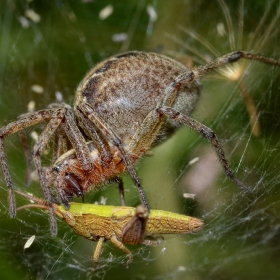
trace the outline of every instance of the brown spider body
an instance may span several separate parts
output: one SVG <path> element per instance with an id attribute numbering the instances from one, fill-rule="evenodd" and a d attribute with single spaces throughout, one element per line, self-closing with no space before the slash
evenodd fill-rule
<path id="1" fill-rule="evenodd" d="M 129 146 L 131 140 L 150 112 L 156 108 L 157 104 L 163 96 L 165 88 L 171 83 L 182 73 L 188 70 L 184 65 L 172 59 L 165 56 L 153 53 L 137 52 L 133 51 L 115 56 L 98 64 L 88 73 L 80 84 L 77 90 L 75 105 L 75 114 L 79 116 L 79 110 L 85 103 L 90 105 L 98 116 L 118 135 L 124 146 Z M 174 109 L 186 115 L 190 115 L 195 107 L 200 90 L 198 84 L 195 82 L 191 84 L 183 84 L 180 88 L 173 106 Z M 152 144 L 158 144 L 170 136 L 180 124 L 172 120 L 168 119 L 162 125 L 160 131 L 157 135 L 156 139 Z M 83 118 L 78 117 L 78 122 L 83 131 L 87 132 L 87 125 L 83 123 Z"/>
<path id="2" fill-rule="evenodd" d="M 48 122 L 33 149 L 33 161 L 50 210 L 52 232 L 55 236 L 57 230 L 53 205 L 54 200 L 51 190 L 51 184 L 55 186 L 58 197 L 66 209 L 74 194 L 83 197 L 85 192 L 107 182 L 118 181 L 122 204 L 124 204 L 123 184 L 118 177 L 127 170 L 138 189 L 143 204 L 149 210 L 149 205 L 134 166 L 137 160 L 143 156 L 150 148 L 166 139 L 181 125 L 185 125 L 198 132 L 205 138 L 211 141 L 220 162 L 228 178 L 244 190 L 251 192 L 242 182 L 237 179 L 230 168 L 220 143 L 216 135 L 211 129 L 189 116 L 194 108 L 199 96 L 199 85 L 196 81 L 201 77 L 214 70 L 243 58 L 280 66 L 279 61 L 243 51 L 236 51 L 222 56 L 203 66 L 190 70 L 174 60 L 158 54 L 133 51 L 114 56 L 94 67 L 86 76 L 77 89 L 75 104 L 73 110 L 69 105 L 62 103 L 51 104 L 47 109 L 23 115 L 17 120 L 5 126 L 0 129 L 0 159 L 9 193 L 10 213 L 13 218 L 16 214 L 16 209 L 13 188 L 14 184 L 11 177 L 4 147 L 4 138 L 11 134 L 18 132 L 26 128 L 44 122 Z M 51 139 L 55 141 L 53 167 L 43 168 L 41 158 L 46 145 Z"/>
<path id="3" fill-rule="evenodd" d="M 148 115 L 157 105 L 164 93 L 164 89 L 181 73 L 188 69 L 176 61 L 165 56 L 152 53 L 136 52 L 129 52 L 108 59 L 94 67 L 84 78 L 77 90 L 74 108 L 79 126 L 88 139 L 93 139 L 92 134 L 96 132 L 96 127 L 89 123 L 85 103 L 94 110 L 94 114 L 118 137 L 128 155 L 130 161 L 133 165 L 153 145 L 158 144 L 170 136 L 181 124 L 170 119 L 157 128 L 161 132 L 155 132 L 156 136 L 151 135 L 150 144 L 145 143 L 145 148 L 135 151 L 130 148 L 131 141 Z M 100 144 L 95 139 L 95 143 L 99 149 L 92 143 L 88 144 L 93 165 L 89 172 L 85 173 L 75 155 L 74 151 L 61 156 L 54 165 L 56 186 L 62 202 L 66 205 L 74 193 L 79 196 L 91 189 L 95 189 L 112 179 L 117 177 L 126 170 L 126 166 L 117 148 L 106 141 Z M 174 103 L 174 108 L 183 113 L 189 115 L 194 108 L 199 94 L 199 87 L 197 83 L 181 85 L 177 99 Z M 106 145 L 106 149 L 102 149 L 102 145 Z"/>

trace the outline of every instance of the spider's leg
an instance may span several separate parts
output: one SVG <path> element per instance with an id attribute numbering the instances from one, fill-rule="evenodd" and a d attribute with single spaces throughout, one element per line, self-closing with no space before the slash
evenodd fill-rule
<path id="1" fill-rule="evenodd" d="M 16 216 L 16 206 L 14 194 L 13 189 L 14 184 L 12 179 L 10 173 L 9 169 L 6 155 L 4 150 L 3 139 L 4 138 L 0 137 L 0 159 L 3 171 L 6 184 L 8 188 L 9 206 L 10 209 L 9 210 L 11 218 Z"/>
<path id="2" fill-rule="evenodd" d="M 95 146 L 99 152 L 101 158 L 102 164 L 104 167 L 109 166 L 112 161 L 112 154 L 108 143 L 105 138 L 100 131 L 91 120 L 89 120 L 83 112 L 79 105 L 76 108 L 76 115 L 79 121 L 79 125 L 87 136 L 88 138 L 92 140 Z"/>
<path id="3" fill-rule="evenodd" d="M 31 183 L 32 163 L 32 158 L 29 147 L 27 141 L 27 139 L 25 131 L 21 131 L 23 130 L 19 131 L 20 140 L 21 140 L 25 156 L 27 168 L 26 179 L 26 186 L 29 187 Z"/>
<path id="4" fill-rule="evenodd" d="M 4 140 L 8 135 L 13 134 L 26 128 L 32 126 L 50 119 L 54 111 L 55 110 L 48 109 L 42 110 L 37 112 L 24 115 L 23 117 L 5 126 L 0 129 L 0 159 L 4 175 L 5 180 L 8 187 L 9 193 L 9 197 L 10 213 L 11 217 L 16 217 L 16 208 L 14 195 L 13 188 L 14 184 L 10 174 L 7 159 L 4 148 Z"/>
<path id="5" fill-rule="evenodd" d="M 205 65 L 192 70 L 189 70 L 181 74 L 170 84 L 165 89 L 162 98 L 157 104 L 156 108 L 160 108 L 164 106 L 172 107 L 178 95 L 182 83 L 192 83 L 200 77 L 225 65 L 236 61 L 242 58 L 253 60 L 273 65 L 280 66 L 280 61 L 254 54 L 242 51 L 235 51 L 220 57 Z M 141 125 L 131 140 L 127 149 L 128 153 L 133 153 L 137 155 L 142 155 L 147 151 L 154 141 L 159 132 L 162 125 L 168 115 L 163 113 L 159 114 L 159 110 L 155 109 L 150 112 Z M 228 177 L 241 187 L 249 191 L 247 187 L 235 177 L 233 173 L 229 167 L 224 155 L 223 151 L 220 147 L 219 140 L 218 142 L 216 136 L 211 140 L 218 154 L 220 154 L 220 159 L 226 172 Z M 211 132 L 209 128 L 207 132 Z M 207 135 L 203 136 L 207 138 Z"/>
<path id="6" fill-rule="evenodd" d="M 163 115 L 167 117 L 175 120 L 184 124 L 194 130 L 198 132 L 205 138 L 208 140 L 210 140 L 217 154 L 219 160 L 228 178 L 238 185 L 240 187 L 245 191 L 248 192 L 252 192 L 246 185 L 236 178 L 236 177 L 231 169 L 227 160 L 225 156 L 225 154 L 219 141 L 215 133 L 209 128 L 196 120 L 189 117 L 177 111 L 170 107 L 165 107 L 165 106 L 157 109 L 159 115 Z"/>
<path id="7" fill-rule="evenodd" d="M 256 54 L 244 51 L 238 51 L 236 52 L 241 54 L 240 56 L 242 57 L 238 57 L 238 59 L 243 58 L 250 60 L 258 61 L 262 63 L 278 66 L 280 66 L 280 60 L 274 60 L 276 59 L 266 57 Z M 235 52 L 233 52 L 228 55 L 229 57 L 232 53 L 232 56 L 235 56 Z M 231 60 L 230 62 L 232 62 Z"/>
<path id="8" fill-rule="evenodd" d="M 90 153 L 90 149 L 86 141 L 84 136 L 80 130 L 75 120 L 75 116 L 73 108 L 68 108 L 64 108 L 59 110 L 63 110 L 63 121 L 61 124 L 61 128 L 63 129 L 63 133 L 67 138 L 71 144 L 73 149 L 75 150 L 75 154 L 80 165 L 85 175 L 90 174 L 93 168 L 93 161 Z M 60 174 L 62 174 L 56 185 L 57 193 L 61 201 L 65 208 L 69 208 L 69 201 L 71 200 L 73 193 L 79 196 L 83 196 L 84 193 L 82 188 L 75 178 L 70 174 L 66 174 L 65 171 L 68 167 L 67 163 L 63 168 L 60 166 Z M 63 185 L 66 182 L 74 188 L 72 193 L 67 192 Z"/>
<path id="9" fill-rule="evenodd" d="M 90 151 L 85 139 L 78 127 L 75 121 L 74 113 L 73 109 L 68 108 L 64 108 L 65 112 L 64 113 L 64 120 L 62 123 L 62 127 L 70 142 L 74 149 L 78 160 L 81 165 L 82 168 L 85 173 L 89 173 L 92 169 L 92 160 L 90 155 Z"/>
<path id="10" fill-rule="evenodd" d="M 116 183 L 118 184 L 118 188 L 119 192 L 120 200 L 122 206 L 126 206 L 125 199 L 124 189 L 124 185 L 123 181 L 121 177 L 116 177 L 111 179 L 107 182 L 110 183 Z"/>
<path id="11" fill-rule="evenodd" d="M 157 108 L 164 106 L 172 107 L 174 100 L 177 96 L 178 91 L 180 88 L 182 83 L 191 83 L 210 72 L 211 72 L 226 65 L 237 61 L 243 58 L 245 59 L 257 61 L 268 64 L 274 65 L 280 67 L 280 61 L 270 58 L 264 57 L 260 55 L 247 52 L 243 51 L 235 51 L 224 55 L 204 65 L 198 67 L 191 70 L 188 70 L 181 74 L 170 84 L 165 88 L 164 94 L 162 98 L 158 104 Z"/>
<path id="12" fill-rule="evenodd" d="M 123 181 L 121 177 L 118 177 L 116 180 L 116 181 L 118 184 L 119 191 L 121 204 L 122 206 L 126 206 L 125 200 L 124 189 L 124 185 Z"/>
<path id="13" fill-rule="evenodd" d="M 81 108 L 80 108 L 89 120 L 93 122 L 96 127 L 102 132 L 102 134 L 106 136 L 109 141 L 113 143 L 113 144 L 118 150 L 124 162 L 126 167 L 134 182 L 138 189 L 142 202 L 147 209 L 150 210 L 150 208 L 139 178 L 133 165 L 132 161 L 125 150 L 123 146 L 123 144 L 120 138 L 107 126 L 100 119 L 95 113 L 93 109 L 87 104 L 86 104 Z"/>
<path id="14" fill-rule="evenodd" d="M 166 89 L 165 93 L 165 98 L 160 106 L 169 106 L 167 102 L 170 96 L 175 89 L 179 87 L 181 83 L 191 83 L 206 74 L 226 65 L 237 61 L 241 59 L 246 59 L 260 62 L 273 65 L 280 67 L 280 61 L 270 58 L 264 57 L 260 55 L 244 51 L 235 51 L 224 55 L 204 65 L 198 67 L 192 70 L 189 70 L 181 74 L 176 78 L 174 82 L 169 85 Z"/>
<path id="15" fill-rule="evenodd" d="M 159 116 L 156 109 L 164 105 L 172 107 L 175 101 L 178 96 L 181 84 L 174 82 L 165 88 L 165 89 L 161 99 L 157 103 L 154 110 L 151 111 L 146 117 L 139 128 L 138 128 L 130 142 L 127 149 L 129 153 L 135 154 L 140 156 L 146 153 L 150 148 L 154 142 L 157 136 L 160 132 L 160 130 L 166 119 L 164 116 Z"/>
<path id="16" fill-rule="evenodd" d="M 53 158 L 52 163 L 54 164 L 59 157 L 71 149 L 71 144 L 68 139 L 67 136 L 61 126 L 59 126 L 54 136 L 54 143 L 53 154 Z"/>
<path id="17" fill-rule="evenodd" d="M 37 171 L 42 188 L 50 210 L 51 227 L 52 233 L 55 236 L 57 233 L 57 227 L 54 210 L 52 204 L 53 203 L 52 199 L 52 195 L 46 173 L 46 171 L 43 167 L 41 161 L 41 157 L 45 147 L 61 123 L 65 116 L 65 108 L 61 108 L 56 110 L 52 116 L 52 117 L 47 125 L 39 137 L 37 142 L 34 147 L 33 156 L 34 163 Z"/>

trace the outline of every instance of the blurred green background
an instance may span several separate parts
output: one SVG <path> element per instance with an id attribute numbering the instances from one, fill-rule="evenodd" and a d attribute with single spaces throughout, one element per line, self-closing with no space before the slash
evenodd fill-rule
<path id="1" fill-rule="evenodd" d="M 188 236 L 168 236 L 165 243 L 155 248 L 143 246 L 129 246 L 135 258 L 129 269 L 125 268 L 126 256 L 109 242 L 106 243 L 98 268 L 93 268 L 91 257 L 95 244 L 76 235 L 63 222 L 59 222 L 59 232 L 56 238 L 51 237 L 47 215 L 39 210 L 21 211 L 15 220 L 8 217 L 7 191 L 2 172 L 0 179 L 0 236 L 0 279 L 7 279 L 275 279 L 279 278 L 280 197 L 279 190 L 280 128 L 279 69 L 256 62 L 249 63 L 239 63 L 242 82 L 233 81 L 233 75 L 227 78 L 221 73 L 212 74 L 202 79 L 203 94 L 193 116 L 214 130 L 220 138 L 235 173 L 254 191 L 252 195 L 246 194 L 226 179 L 216 159 L 209 143 L 187 128 L 183 128 L 170 140 L 153 150 L 154 156 L 145 158 L 137 167 L 152 208 L 168 210 L 195 216 L 204 219 L 205 227 L 201 233 Z M 76 87 L 87 71 L 99 61 L 122 51 L 133 50 L 155 51 L 170 55 L 188 65 L 197 65 L 234 49 L 253 51 L 278 59 L 280 58 L 279 1 L 210 1 L 202 0 L 162 1 L 134 0 L 129 1 L 67 0 L 41 1 L 1 1 L 0 9 L 0 126 L 5 125 L 27 111 L 27 105 L 31 100 L 35 101 L 35 110 L 42 109 L 55 100 L 55 92 L 61 92 L 66 102 L 72 104 Z M 16 187 L 26 191 L 25 182 L 26 166 L 22 148 L 16 134 L 5 140 L 7 154 Z M 243 100 L 241 88 L 252 96 L 259 115 L 260 134 L 256 136 L 250 125 L 250 118 Z M 107 198 L 107 204 L 119 205 L 117 188 L 111 186 L 96 193 L 89 193 L 86 197 L 87 202 L 100 201 L 102 195 Z M 139 204 L 138 192 L 128 176 L 124 176 L 128 205 L 135 206 Z M 27 191 L 42 197 L 42 192 L 38 183 L 33 182 Z M 108 17 L 102 18 L 99 13 L 108 5 L 112 5 L 113 11 Z M 23 250 L 24 243 L 33 235 L 37 237 L 30 248 Z M 43 94 L 32 91 L 33 84 L 43 87 Z M 197 194 L 194 200 L 183 198 L 183 193 Z M 17 196 L 17 204 L 22 205 L 27 202 Z M 114 36 L 118 38 L 127 38 L 123 41 L 117 41 Z M 190 164 L 198 156 L 198 162 Z M 29 128 L 28 134 L 35 129 Z"/>

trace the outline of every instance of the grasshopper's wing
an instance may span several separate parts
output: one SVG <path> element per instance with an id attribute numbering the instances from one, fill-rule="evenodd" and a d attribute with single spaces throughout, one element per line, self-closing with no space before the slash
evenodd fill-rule
<path id="1" fill-rule="evenodd" d="M 136 209 L 136 210 L 135 214 L 127 224 L 123 227 L 122 234 L 122 242 L 126 244 L 131 244 L 133 245 L 142 243 L 144 239 L 145 235 L 146 225 L 148 217 L 148 211 L 143 205 L 139 205 Z"/>

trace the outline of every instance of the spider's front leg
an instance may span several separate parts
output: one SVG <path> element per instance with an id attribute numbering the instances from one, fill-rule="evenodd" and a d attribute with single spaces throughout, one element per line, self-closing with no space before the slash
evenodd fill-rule
<path id="1" fill-rule="evenodd" d="M 126 206 L 124 190 L 124 185 L 123 181 L 121 177 L 116 177 L 108 181 L 108 183 L 117 183 L 118 185 L 119 194 L 120 198 L 120 202 L 122 206 Z"/>
<path id="2" fill-rule="evenodd" d="M 43 153 L 44 149 L 57 129 L 61 126 L 76 152 L 76 155 L 84 171 L 84 172 L 88 172 L 92 169 L 91 162 L 90 153 L 84 138 L 81 134 L 75 123 L 72 115 L 74 111 L 70 108 L 66 107 L 61 107 L 63 108 L 51 109 L 52 115 L 47 117 L 50 120 L 45 128 L 39 137 L 37 142 L 34 147 L 33 154 L 33 159 L 38 175 L 40 183 L 42 188 L 50 210 L 51 228 L 52 234 L 55 236 L 57 233 L 57 227 L 54 210 L 52 205 L 53 199 L 50 187 L 50 182 L 51 182 L 47 176 L 46 171 L 43 167 L 41 161 L 41 157 Z M 34 113 L 32 118 L 29 116 L 29 121 L 35 117 L 33 116 L 38 116 L 38 113 Z M 60 200 L 64 201 L 65 199 L 64 197 L 60 197 Z M 67 204 L 69 200 L 66 199 Z"/>
<path id="3" fill-rule="evenodd" d="M 8 187 L 9 193 L 9 199 L 10 213 L 11 217 L 16 217 L 16 206 L 13 189 L 14 185 L 9 169 L 8 163 L 6 155 L 4 148 L 4 139 L 8 136 L 12 134 L 16 133 L 26 128 L 37 124 L 45 121 L 50 119 L 55 111 L 51 109 L 42 110 L 34 113 L 24 115 L 24 117 L 5 126 L 0 129 L 0 159 L 4 175 L 5 181 Z"/>
<path id="4" fill-rule="evenodd" d="M 71 162 L 71 157 L 75 155 L 78 163 L 74 165 L 69 164 L 65 157 L 67 158 L 67 152 L 59 158 L 58 161 L 61 160 L 62 164 L 60 165 L 54 166 L 53 171 L 56 173 L 57 179 L 55 184 L 58 195 L 62 204 L 67 208 L 69 207 L 69 203 L 72 198 L 74 194 L 83 198 L 84 194 L 84 190 L 79 181 L 79 175 L 74 173 L 77 172 L 82 173 L 85 178 L 92 172 L 94 166 L 93 161 L 89 147 L 84 137 L 78 127 L 75 121 L 75 117 L 73 109 L 69 108 L 60 108 L 62 109 L 57 109 L 59 114 L 64 117 L 61 123 L 61 127 L 64 133 L 71 144 L 74 151 L 70 151 L 71 154 L 70 159 Z M 74 172 L 76 165 L 77 169 Z"/>
<path id="5" fill-rule="evenodd" d="M 54 136 L 54 144 L 53 151 L 52 164 L 54 164 L 60 156 L 61 156 L 71 149 L 71 144 L 68 138 L 61 126 L 59 126 Z"/>
<path id="6" fill-rule="evenodd" d="M 1 134 L 0 141 L 0 159 L 2 167 L 4 174 L 5 181 L 8 188 L 9 206 L 9 208 L 10 216 L 14 218 L 16 215 L 16 206 L 14 193 L 13 189 L 14 185 L 13 181 L 11 177 L 9 169 L 6 155 L 4 150 L 3 137 Z"/>
<path id="7" fill-rule="evenodd" d="M 61 108 L 53 109 L 53 113 L 49 122 L 39 138 L 34 148 L 33 157 L 34 162 L 45 197 L 50 208 L 50 214 L 53 235 L 56 235 L 57 231 L 57 227 L 54 213 L 52 205 L 52 194 L 50 190 L 50 184 L 51 180 L 49 178 L 50 174 L 46 174 L 46 169 L 42 168 L 41 157 L 46 145 L 57 130 L 59 131 L 63 130 L 63 138 L 66 135 L 74 149 L 77 158 L 84 173 L 86 174 L 91 172 L 92 168 L 92 162 L 89 149 L 85 140 L 74 120 L 74 113 L 72 109 L 68 107 L 63 107 Z M 83 197 L 83 190 L 76 182 L 74 178 L 72 178 L 70 174 L 65 174 L 64 181 L 70 185 L 76 194 Z M 57 190 L 60 200 L 65 205 L 63 206 L 68 207 L 68 203 L 72 196 L 69 197 L 58 185 Z M 59 144 L 66 139 L 61 139 Z"/>
<path id="8" fill-rule="evenodd" d="M 64 118 L 65 113 L 65 109 L 60 109 L 53 114 L 51 119 L 39 137 L 37 142 L 34 147 L 33 154 L 33 159 L 38 175 L 40 183 L 42 188 L 50 210 L 51 228 L 52 234 L 55 236 L 57 233 L 57 227 L 54 210 L 52 206 L 53 201 L 49 181 L 47 177 L 46 170 L 42 167 L 41 158 L 43 151 L 53 134 L 57 129 L 61 123 Z"/>
<path id="9" fill-rule="evenodd" d="M 78 160 L 80 163 L 81 167 L 85 173 L 89 173 L 91 171 L 92 167 L 90 152 L 86 142 L 83 136 L 79 130 L 74 120 L 74 113 L 72 109 L 67 107 L 63 107 L 61 108 L 47 109 L 32 113 L 25 114 L 19 119 L 0 129 L 0 159 L 5 179 L 9 192 L 10 215 L 15 218 L 16 214 L 16 208 L 13 188 L 14 184 L 10 173 L 6 155 L 4 148 L 4 138 L 10 135 L 21 131 L 28 127 L 44 122 L 50 121 L 49 122 L 38 139 L 33 152 L 33 159 L 45 197 L 50 208 L 50 216 L 53 236 L 57 231 L 57 227 L 52 206 L 52 194 L 50 188 L 50 180 L 48 180 L 45 169 L 42 167 L 41 158 L 43 151 L 46 145 L 50 140 L 56 130 L 61 126 L 65 135 L 66 135 L 74 149 Z M 67 202 L 70 200 L 66 197 Z"/>

